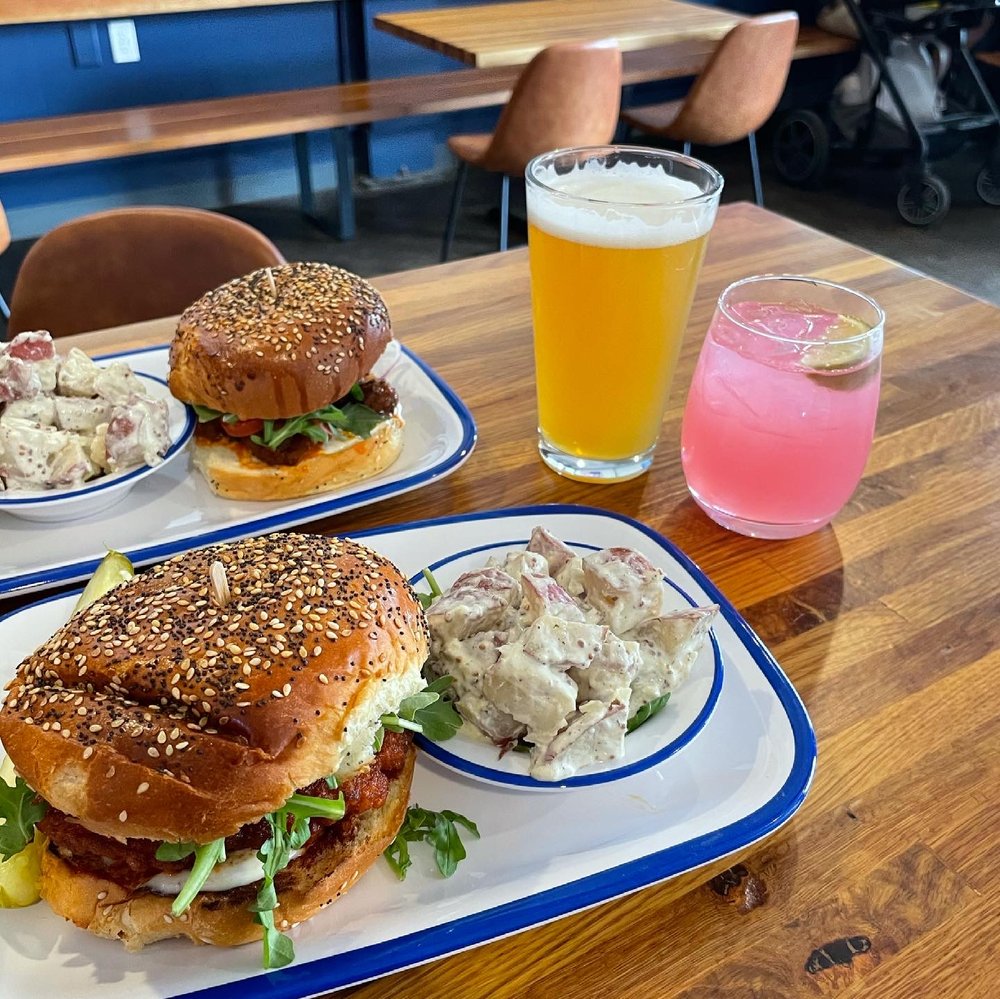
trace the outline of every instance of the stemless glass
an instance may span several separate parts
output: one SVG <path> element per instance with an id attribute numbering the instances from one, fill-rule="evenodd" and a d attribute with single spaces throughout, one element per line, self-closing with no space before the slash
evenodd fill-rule
<path id="1" fill-rule="evenodd" d="M 639 475 L 650 467 L 708 235 L 715 217 L 723 182 L 716 170 L 694 159 L 668 152 L 624 145 L 559 150 L 536 157 L 526 168 L 528 223 L 538 408 L 539 451 L 547 465 L 565 476 L 590 481 L 618 481 Z"/>
<path id="2" fill-rule="evenodd" d="M 754 537 L 776 539 L 799 537 L 826 525 L 850 498 L 861 478 L 873 440 L 879 392 L 884 313 L 871 298 L 837 284 L 802 276 L 750 276 L 723 291 L 701 351 L 687 399 L 682 428 L 682 464 L 689 491 L 701 508 L 721 526 Z"/>

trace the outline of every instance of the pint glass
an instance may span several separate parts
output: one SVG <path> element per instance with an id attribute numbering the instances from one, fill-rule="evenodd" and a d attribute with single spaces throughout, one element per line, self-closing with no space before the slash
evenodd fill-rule
<path id="1" fill-rule="evenodd" d="M 545 463 L 562 475 L 590 481 L 619 481 L 644 473 L 651 463 L 709 231 L 713 224 L 723 183 L 716 170 L 692 158 L 662 151 L 623 145 L 560 150 L 537 157 L 527 166 L 526 181 L 538 411 L 539 451 Z"/>

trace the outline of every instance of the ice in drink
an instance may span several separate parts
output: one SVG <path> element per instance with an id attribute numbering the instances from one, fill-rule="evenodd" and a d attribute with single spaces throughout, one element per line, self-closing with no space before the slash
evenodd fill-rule
<path id="1" fill-rule="evenodd" d="M 794 537 L 825 525 L 849 499 L 861 478 L 873 438 L 879 393 L 881 327 L 873 334 L 871 322 L 803 301 L 769 302 L 743 300 L 718 310 L 704 342 L 691 385 L 682 427 L 682 464 L 691 495 L 712 517 L 725 526 L 760 537 Z"/>
<path id="2" fill-rule="evenodd" d="M 603 461 L 611 468 L 644 455 L 631 474 L 647 468 L 657 438 L 718 197 L 717 191 L 706 200 L 703 186 L 653 166 L 624 161 L 611 166 L 592 161 L 572 171 L 543 175 L 544 187 L 528 184 L 529 239 L 539 426 L 542 447 L 599 467 Z M 609 477 L 628 478 L 629 468 L 623 472 Z"/>

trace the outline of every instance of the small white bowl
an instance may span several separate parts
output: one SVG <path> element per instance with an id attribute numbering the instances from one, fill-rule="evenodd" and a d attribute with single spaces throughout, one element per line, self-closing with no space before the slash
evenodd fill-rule
<path id="1" fill-rule="evenodd" d="M 196 421 L 194 411 L 173 397 L 165 381 L 159 378 L 137 371 L 137 376 L 144 380 L 150 397 L 167 402 L 170 444 L 161 462 L 154 466 L 144 465 L 119 472 L 106 474 L 89 481 L 79 487 L 33 491 L 25 490 L 8 490 L 0 493 L 0 510 L 21 519 L 39 522 L 60 522 L 85 518 L 102 511 L 121 501 L 138 481 L 166 467 L 168 463 L 179 455 L 194 432 Z"/>

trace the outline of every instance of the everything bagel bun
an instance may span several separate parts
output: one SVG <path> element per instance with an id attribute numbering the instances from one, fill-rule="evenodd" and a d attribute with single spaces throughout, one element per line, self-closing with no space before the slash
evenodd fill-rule
<path id="1" fill-rule="evenodd" d="M 402 451 L 404 421 L 397 413 L 377 425 L 368 438 L 358 439 L 347 446 L 337 440 L 311 448 L 304 458 L 291 465 L 268 464 L 256 458 L 242 442 L 219 435 L 209 438 L 196 434 L 192 444 L 192 461 L 216 494 L 236 500 L 263 501 L 306 496 L 326 491 L 374 476 L 394 463 Z"/>
<path id="2" fill-rule="evenodd" d="M 181 917 L 170 915 L 172 897 L 148 891 L 129 891 L 98 875 L 79 871 L 51 851 L 43 854 L 41 894 L 53 910 L 76 925 L 102 937 L 121 940 L 130 951 L 160 940 L 183 936 L 195 942 L 229 947 L 260 939 L 263 930 L 247 907 L 254 897 L 254 888 L 242 887 L 226 891 L 200 893 Z M 360 816 L 347 837 L 323 833 L 305 857 L 293 860 L 275 880 L 280 903 L 277 927 L 282 931 L 313 916 L 347 891 L 376 860 L 393 839 L 405 816 L 415 756 L 411 745 L 404 772 L 390 784 L 385 804 Z"/>
<path id="3" fill-rule="evenodd" d="M 286 419 L 319 409 L 344 396 L 356 382 L 367 375 L 393 336 L 388 311 L 378 292 L 361 277 L 328 264 L 296 262 L 251 272 L 205 294 L 182 313 L 170 351 L 169 388 L 178 399 L 246 419 Z"/>
<path id="4" fill-rule="evenodd" d="M 226 836 L 282 806 L 293 792 L 329 775 L 349 775 L 370 762 L 381 716 L 424 687 L 420 669 L 429 651 L 425 617 L 406 580 L 388 560 L 352 541 L 305 535 L 276 534 L 181 554 L 117 587 L 71 620 L 20 665 L 0 712 L 0 738 L 20 776 L 48 803 L 91 832 L 107 837 L 202 843 Z"/>

